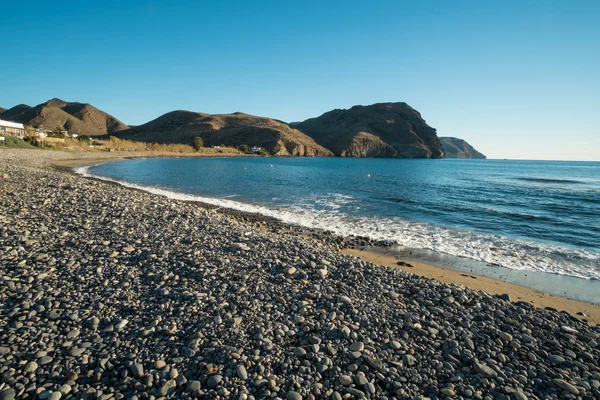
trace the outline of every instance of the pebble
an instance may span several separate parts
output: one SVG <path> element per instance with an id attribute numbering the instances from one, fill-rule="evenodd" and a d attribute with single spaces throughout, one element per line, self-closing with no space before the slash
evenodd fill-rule
<path id="1" fill-rule="evenodd" d="M 247 380 L 248 379 L 248 375 L 245 366 L 240 364 L 236 368 L 236 372 L 238 377 L 243 380 Z"/>
<path id="2" fill-rule="evenodd" d="M 211 375 L 207 381 L 207 385 L 209 388 L 213 388 L 219 385 L 222 381 L 223 377 L 220 375 L 213 375 L 212 377 Z"/>
<path id="3" fill-rule="evenodd" d="M 297 392 L 295 391 L 288 391 L 286 395 L 286 399 L 289 400 L 302 400 L 303 397 Z"/>

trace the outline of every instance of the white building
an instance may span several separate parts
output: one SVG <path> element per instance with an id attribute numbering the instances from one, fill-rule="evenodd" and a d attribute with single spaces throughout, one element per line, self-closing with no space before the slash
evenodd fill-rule
<path id="1" fill-rule="evenodd" d="M 5 134 L 21 137 L 25 136 L 25 128 L 23 124 L 8 121 L 0 120 L 0 135 Z"/>

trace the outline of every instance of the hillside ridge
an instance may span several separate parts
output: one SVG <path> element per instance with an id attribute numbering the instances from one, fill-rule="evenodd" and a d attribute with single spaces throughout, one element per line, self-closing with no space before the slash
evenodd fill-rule
<path id="1" fill-rule="evenodd" d="M 312 138 L 282 122 L 271 118 L 254 116 L 240 112 L 229 114 L 211 114 L 181 110 L 175 110 L 167 113 L 149 122 L 114 134 L 119 138 L 146 142 L 191 144 L 195 137 L 201 137 L 205 146 L 238 146 L 243 145 L 260 147 L 264 149 L 270 154 L 278 156 L 329 156 L 333 155 L 330 151 L 319 145 Z"/>
<path id="2" fill-rule="evenodd" d="M 70 133 L 82 135 L 100 135 L 114 133 L 128 128 L 126 125 L 113 116 L 87 103 L 71 102 L 67 102 L 57 98 L 54 98 L 33 107 L 25 104 L 21 104 L 4 111 L 0 112 L 0 119 L 18 122 L 36 128 L 41 128 L 50 130 L 58 128 L 66 129 Z"/>

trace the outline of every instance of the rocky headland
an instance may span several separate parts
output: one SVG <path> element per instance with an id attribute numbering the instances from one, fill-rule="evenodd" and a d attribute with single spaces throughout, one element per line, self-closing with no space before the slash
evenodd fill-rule
<path id="1" fill-rule="evenodd" d="M 173 200 L 56 170 L 48 165 L 57 158 L 74 158 L 73 154 L 47 151 L 0 150 L 0 399 L 186 399 L 197 398 L 250 399 L 441 399 L 452 398 L 495 399 L 591 399 L 600 397 L 600 326 L 588 325 L 565 313 L 536 308 L 525 302 L 511 302 L 500 297 L 373 264 L 339 252 L 336 242 L 323 243 L 192 203 Z"/>
<path id="2" fill-rule="evenodd" d="M 446 158 L 452 158 L 475 159 L 486 159 L 487 157 L 483 154 L 478 151 L 471 145 L 467 142 L 465 140 L 453 137 L 439 137 L 440 140 L 444 149 Z"/>
<path id="3" fill-rule="evenodd" d="M 444 152 L 435 129 L 429 126 L 422 117 L 420 113 L 404 102 L 395 103 L 380 103 L 367 106 L 355 106 L 349 109 L 338 109 L 327 112 L 319 117 L 306 120 L 292 125 L 313 138 L 318 143 L 332 151 L 336 156 L 351 157 L 422 158 L 443 158 Z"/>

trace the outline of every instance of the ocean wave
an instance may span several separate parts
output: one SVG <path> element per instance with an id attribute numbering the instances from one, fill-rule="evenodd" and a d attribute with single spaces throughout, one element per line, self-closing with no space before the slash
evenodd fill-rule
<path id="1" fill-rule="evenodd" d="M 523 181 L 541 183 L 546 183 L 569 184 L 585 184 L 588 182 L 578 180 L 564 179 L 539 178 L 529 177 L 517 177 L 513 179 Z"/>
<path id="2" fill-rule="evenodd" d="M 142 190 L 173 199 L 189 201 L 195 201 L 275 218 L 283 222 L 306 227 L 327 230 L 343 236 L 355 235 L 369 237 L 376 240 L 392 240 L 405 247 L 424 249 L 499 265 L 512 269 L 536 271 L 570 276 L 587 279 L 600 279 L 600 255 L 584 250 L 524 240 L 511 239 L 498 235 L 455 229 L 408 221 L 395 217 L 381 217 L 351 216 L 339 212 L 340 205 L 350 203 L 354 200 L 351 196 L 329 193 L 322 198 L 313 199 L 314 203 L 297 204 L 286 207 L 276 208 L 246 203 L 226 198 L 215 198 L 178 192 L 158 187 L 146 186 L 115 179 L 89 174 L 90 165 L 74 168 L 75 172 L 81 175 L 118 183 L 124 186 Z M 326 210 L 316 206 L 327 204 Z"/>

